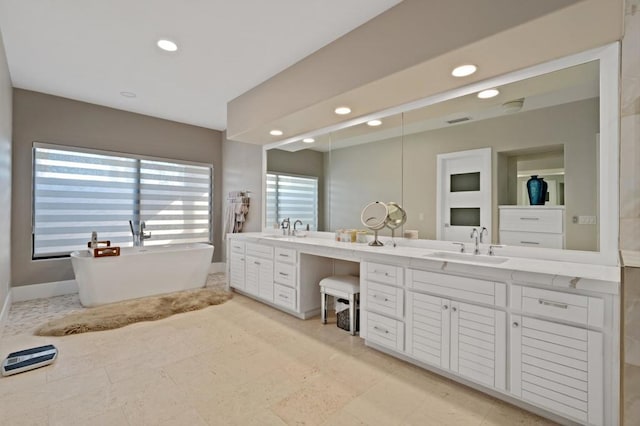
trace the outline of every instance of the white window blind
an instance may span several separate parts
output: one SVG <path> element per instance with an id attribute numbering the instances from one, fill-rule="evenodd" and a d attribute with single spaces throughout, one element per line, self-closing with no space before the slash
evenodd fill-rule
<path id="1" fill-rule="evenodd" d="M 267 173 L 266 186 L 266 224 L 270 226 L 275 223 L 281 223 L 283 219 L 290 218 L 292 225 L 295 220 L 301 220 L 306 227 L 308 223 L 311 230 L 317 230 L 318 214 L 318 179 L 314 177 L 295 176 L 275 173 Z"/>
<path id="2" fill-rule="evenodd" d="M 34 146 L 33 235 L 33 258 L 38 258 L 68 255 L 71 251 L 86 248 L 92 231 L 97 231 L 100 240 L 110 240 L 113 245 L 132 246 L 132 239 L 128 221 L 138 222 L 144 220 L 153 237 L 144 243 L 150 245 L 211 241 L 211 202 L 212 196 L 211 167 L 150 160 L 129 156 L 77 151 L 70 147 Z"/>

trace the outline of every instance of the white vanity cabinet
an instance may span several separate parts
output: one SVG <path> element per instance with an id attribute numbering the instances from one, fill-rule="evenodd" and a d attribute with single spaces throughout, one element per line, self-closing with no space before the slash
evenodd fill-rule
<path id="1" fill-rule="evenodd" d="M 515 246 L 554 248 L 563 249 L 565 244 L 564 206 L 499 206 L 499 229 L 500 243 Z"/>
<path id="2" fill-rule="evenodd" d="M 504 307 L 506 303 L 506 284 L 419 270 L 409 269 L 407 273 L 407 354 L 419 361 L 452 371 L 459 375 L 487 386 L 499 389 L 506 389 L 506 311 L 452 299 L 453 298 L 495 305 Z"/>
<path id="3" fill-rule="evenodd" d="M 372 342 L 399 352 L 404 352 L 404 305 L 403 268 L 397 266 L 371 262 L 361 263 L 361 286 L 360 291 L 361 327 L 360 335 L 366 339 Z"/>
<path id="4" fill-rule="evenodd" d="M 604 301 L 600 298 L 543 289 L 513 286 L 511 295 L 512 309 L 522 313 L 511 314 L 510 341 L 511 365 L 510 376 L 510 392 L 523 400 L 556 412 L 585 424 L 604 425 L 604 358 L 603 333 L 592 328 L 603 327 Z M 562 324 L 558 320 L 577 324 L 573 325 Z"/>
<path id="5" fill-rule="evenodd" d="M 274 284 L 274 303 L 287 309 L 297 311 L 297 273 L 296 250 L 277 247 L 275 249 Z"/>
<path id="6" fill-rule="evenodd" d="M 245 267 L 246 263 L 245 252 L 245 243 L 240 241 L 231 241 L 229 244 L 229 284 L 231 288 L 244 289 L 245 287 Z"/>
<path id="7" fill-rule="evenodd" d="M 245 251 L 246 255 L 245 259 L 246 267 L 245 286 L 244 291 L 272 303 L 274 299 L 273 259 L 273 247 L 258 244 L 246 243 L 246 247 Z"/>

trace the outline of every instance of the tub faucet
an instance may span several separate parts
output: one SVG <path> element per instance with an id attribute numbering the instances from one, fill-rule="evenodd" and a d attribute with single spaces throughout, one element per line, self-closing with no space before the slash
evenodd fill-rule
<path id="1" fill-rule="evenodd" d="M 473 228 L 471 233 L 470 238 L 475 238 L 475 242 L 474 255 L 476 255 L 480 253 L 479 246 L 479 233 L 477 229 L 478 228 Z"/>
<path id="2" fill-rule="evenodd" d="M 303 225 L 302 221 L 298 219 L 298 220 L 295 221 L 293 225 L 293 235 L 296 235 L 297 231 L 297 224 Z"/>
<path id="3" fill-rule="evenodd" d="M 132 234 L 133 242 L 133 247 L 142 247 L 144 244 L 144 240 L 151 238 L 151 233 L 145 233 L 144 230 L 146 227 L 145 221 L 141 221 L 137 229 L 134 226 L 133 221 L 129 220 L 130 229 Z"/>
<path id="4" fill-rule="evenodd" d="M 151 237 L 151 232 L 147 233 L 143 232 L 146 227 L 146 223 L 143 221 L 141 221 L 139 227 L 139 239 L 140 247 L 144 247 L 144 240 L 152 238 Z"/>

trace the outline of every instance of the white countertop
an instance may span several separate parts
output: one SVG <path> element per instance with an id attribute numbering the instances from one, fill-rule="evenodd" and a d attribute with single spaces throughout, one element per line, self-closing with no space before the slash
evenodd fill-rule
<path id="1" fill-rule="evenodd" d="M 439 269 L 465 273 L 488 271 L 507 273 L 515 282 L 519 279 L 568 288 L 575 288 L 617 294 L 619 290 L 621 271 L 620 267 L 551 260 L 501 256 L 497 254 L 495 258 L 507 259 L 502 263 L 486 263 L 479 260 L 490 258 L 486 255 L 465 254 L 469 259 L 444 259 L 432 256 L 437 252 L 458 253 L 450 249 L 450 242 L 432 241 L 433 248 L 385 245 L 381 247 L 372 247 L 367 244 L 339 242 L 325 236 L 319 237 L 320 233 L 312 233 L 306 237 L 290 237 L 261 233 L 243 233 L 241 234 L 229 234 L 230 238 L 262 241 L 278 245 L 293 247 L 303 253 L 315 254 L 331 257 L 332 254 L 340 258 L 358 260 L 380 260 L 380 256 L 392 256 L 398 261 L 402 259 L 416 264 L 427 263 Z M 537 278 L 531 274 L 542 274 Z"/>

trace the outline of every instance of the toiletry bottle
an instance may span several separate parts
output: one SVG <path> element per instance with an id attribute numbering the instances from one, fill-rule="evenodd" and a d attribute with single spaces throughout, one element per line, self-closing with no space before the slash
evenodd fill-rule
<path id="1" fill-rule="evenodd" d="M 97 248 L 98 244 L 98 239 L 97 232 L 95 231 L 93 231 L 91 235 L 91 242 L 90 246 L 92 249 Z"/>

